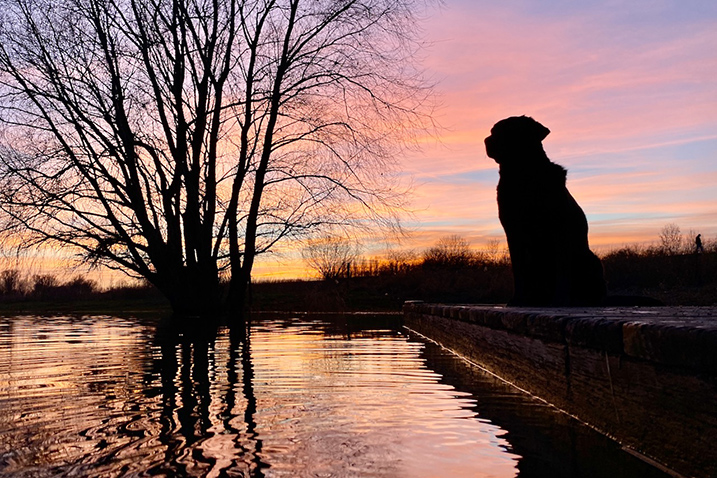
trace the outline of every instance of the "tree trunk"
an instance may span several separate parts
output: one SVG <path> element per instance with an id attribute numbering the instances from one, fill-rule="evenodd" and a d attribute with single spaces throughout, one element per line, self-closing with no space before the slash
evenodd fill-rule
<path id="1" fill-rule="evenodd" d="M 157 287 L 169 300 L 174 316 L 183 319 L 219 319 L 223 313 L 221 289 L 216 269 L 208 267 L 196 267 L 190 268 L 185 266 L 166 274 L 157 281 Z"/>
<path id="2" fill-rule="evenodd" d="M 237 321 L 242 321 L 247 312 L 248 304 L 248 293 L 250 280 L 250 276 L 241 272 L 233 277 L 228 285 L 226 297 L 224 303 L 224 310 L 226 315 L 232 322 Z"/>

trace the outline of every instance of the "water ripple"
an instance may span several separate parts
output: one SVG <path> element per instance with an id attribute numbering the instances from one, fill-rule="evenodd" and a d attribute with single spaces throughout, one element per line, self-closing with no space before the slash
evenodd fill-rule
<path id="1" fill-rule="evenodd" d="M 520 401 L 522 409 L 543 413 L 533 401 L 492 383 L 488 395 L 458 389 L 444 378 L 459 368 L 461 361 L 394 328 L 355 329 L 327 321 L 299 319 L 264 320 L 254 325 L 249 336 L 232 334 L 228 329 L 219 329 L 216 336 L 195 339 L 135 321 L 109 317 L 75 318 L 1 317 L 0 323 L 0 475 L 25 477 L 66 476 L 118 476 L 415 477 L 445 476 L 514 477 L 531 458 L 519 456 L 510 436 L 522 447 L 525 441 L 519 431 L 509 432 L 479 412 L 480 407 Z M 434 367 L 448 365 L 452 367 L 441 373 Z M 554 422 L 542 428 L 555 429 Z"/>

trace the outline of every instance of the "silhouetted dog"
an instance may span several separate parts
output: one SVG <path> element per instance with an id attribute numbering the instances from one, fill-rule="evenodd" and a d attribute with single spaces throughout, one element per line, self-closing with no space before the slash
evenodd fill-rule
<path id="1" fill-rule="evenodd" d="M 550 161 L 543 149 L 542 141 L 551 131 L 532 118 L 522 116 L 504 119 L 495 124 L 485 142 L 487 155 L 500 165 L 500 178 L 497 189 L 499 217 L 506 234 L 513 269 L 515 292 L 511 305 L 556 306 L 600 305 L 605 297 L 606 289 L 601 262 L 588 248 L 588 226 L 585 214 L 566 188 L 566 169 Z"/>

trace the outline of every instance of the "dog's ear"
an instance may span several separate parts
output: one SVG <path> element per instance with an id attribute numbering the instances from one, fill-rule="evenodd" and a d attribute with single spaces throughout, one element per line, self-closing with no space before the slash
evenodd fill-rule
<path id="1" fill-rule="evenodd" d="M 550 132 L 550 130 L 537 121 L 533 120 L 532 129 L 531 133 L 534 139 L 541 142 L 545 139 Z"/>

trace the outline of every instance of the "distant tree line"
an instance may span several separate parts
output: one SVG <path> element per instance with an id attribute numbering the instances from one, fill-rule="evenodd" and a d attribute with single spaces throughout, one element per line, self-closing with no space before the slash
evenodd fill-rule
<path id="1" fill-rule="evenodd" d="M 445 302 L 504 303 L 512 296 L 512 279 L 509 254 L 503 242 L 495 240 L 476 250 L 462 236 L 452 235 L 441 238 L 433 245 L 420 252 L 413 250 L 391 250 L 380 258 L 361 257 L 359 246 L 348 238 L 332 236 L 309 243 L 303 254 L 309 268 L 313 269 L 324 281 L 267 281 L 254 283 L 252 290 L 252 307 L 258 309 L 286 310 L 397 310 L 405 300 L 414 299 Z M 676 225 L 668 225 L 662 229 L 657 242 L 651 245 L 627 245 L 601 255 L 610 294 L 644 295 L 656 298 L 669 305 L 717 305 L 717 240 L 703 239 L 701 251 L 695 247 L 693 231 L 684 236 Z M 97 283 L 82 276 L 61 280 L 50 274 L 30 274 L 14 269 L 0 271 L 0 301 L 27 300 L 78 300 L 93 298 L 144 298 L 158 293 L 146 283 L 102 290 Z"/>
<path id="2" fill-rule="evenodd" d="M 302 256 L 308 268 L 324 279 L 334 279 L 403 273 L 417 269 L 450 269 L 479 268 L 493 266 L 510 266 L 510 256 L 506 245 L 499 240 L 491 240 L 481 249 L 475 251 L 464 237 L 455 234 L 440 237 L 434 245 L 419 253 L 414 250 L 399 251 L 393 249 L 380 258 L 366 258 L 361 256 L 359 246 L 347 238 L 330 236 L 310 241 L 302 252 Z M 615 249 L 600 255 L 603 261 L 611 264 L 634 258 L 652 258 L 717 253 L 717 240 L 701 239 L 699 249 L 695 242 L 696 234 L 691 231 L 686 238 L 677 224 L 667 224 L 660 231 L 657 244 L 646 245 L 634 244 Z"/>
<path id="3" fill-rule="evenodd" d="M 399 309 L 404 300 L 414 299 L 431 301 L 477 303 L 505 303 L 511 298 L 513 287 L 509 253 L 504 243 L 495 239 L 480 249 L 473 249 L 466 239 L 457 235 L 441 237 L 435 244 L 422 251 L 390 251 L 380 258 L 362 258 L 349 239 L 333 239 L 335 250 L 354 251 L 351 255 L 339 254 L 334 258 L 324 250 L 322 270 L 332 272 L 326 275 L 306 262 L 324 280 L 312 286 L 293 283 L 256 284 L 255 290 L 268 292 L 263 296 L 259 291 L 255 294 L 262 306 L 276 306 L 267 298 L 289 297 L 293 287 L 303 287 L 301 294 L 308 298 L 305 307 L 323 310 L 330 307 L 362 310 L 377 304 L 386 309 Z M 685 236 L 675 224 L 668 224 L 661 230 L 656 242 L 650 245 L 629 245 L 600 254 L 611 295 L 640 295 L 656 298 L 669 305 L 717 305 L 717 240 L 701 239 L 702 248 L 698 250 L 695 243 L 696 234 L 691 231 Z M 333 259 L 335 267 L 328 267 Z M 306 250 L 305 257 L 311 256 Z"/>
<path id="4" fill-rule="evenodd" d="M 659 233 L 659 242 L 649 245 L 627 245 L 604 254 L 602 260 L 606 273 L 609 289 L 617 292 L 644 293 L 661 297 L 664 302 L 679 305 L 708 305 L 717 304 L 717 260 L 717 240 L 699 238 L 701 247 L 697 247 L 695 231 L 691 231 L 685 236 L 676 224 L 666 224 Z"/>
<path id="5" fill-rule="evenodd" d="M 469 242 L 459 235 L 449 235 L 440 238 L 434 245 L 419 253 L 413 250 L 400 251 L 396 250 L 388 251 L 382 258 L 365 258 L 360 256 L 360 248 L 349 239 L 338 237 L 328 237 L 310 242 L 302 252 L 302 256 L 308 268 L 316 273 L 322 279 L 333 280 L 354 277 L 370 277 L 374 276 L 404 274 L 417 269 L 461 269 L 474 267 L 501 266 L 510 266 L 510 258 L 506 247 L 498 240 L 489 242 L 486 248 L 478 251 L 472 249 Z"/>
<path id="6" fill-rule="evenodd" d="M 32 300 L 50 300 L 59 301 L 82 300 L 101 298 L 144 298 L 148 296 L 157 294 L 156 290 L 146 282 L 138 282 L 134 284 L 123 284 L 103 290 L 96 281 L 77 275 L 65 280 L 60 279 L 55 275 L 47 273 L 33 274 L 28 274 L 16 269 L 7 269 L 0 272 L 0 301 L 6 302 Z"/>

